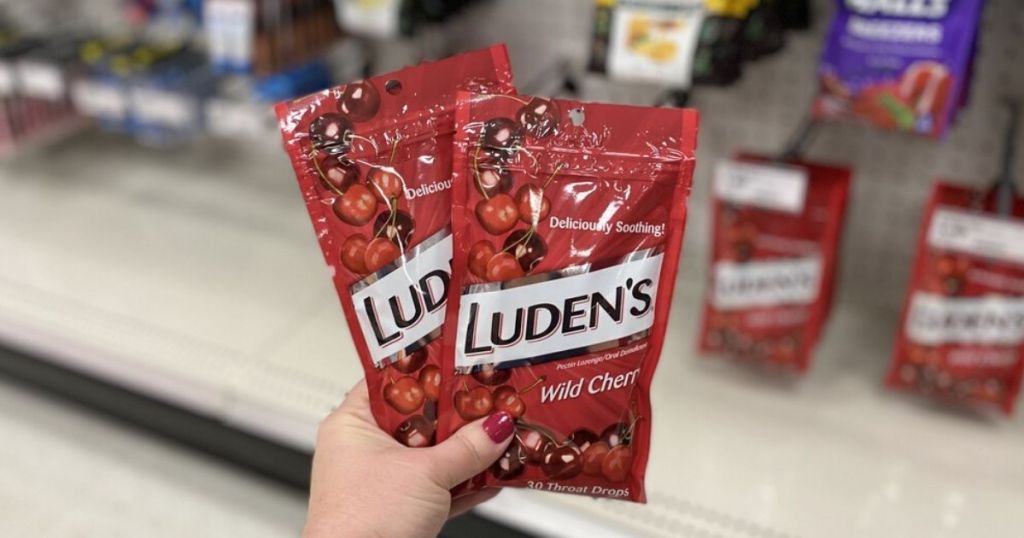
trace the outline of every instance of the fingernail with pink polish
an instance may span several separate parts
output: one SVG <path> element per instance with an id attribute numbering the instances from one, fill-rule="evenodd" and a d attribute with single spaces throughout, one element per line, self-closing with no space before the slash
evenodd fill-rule
<path id="1" fill-rule="evenodd" d="M 513 434 L 515 427 L 514 421 L 511 415 L 503 411 L 491 415 L 484 420 L 482 426 L 485 432 L 495 444 L 501 443 L 507 439 Z"/>

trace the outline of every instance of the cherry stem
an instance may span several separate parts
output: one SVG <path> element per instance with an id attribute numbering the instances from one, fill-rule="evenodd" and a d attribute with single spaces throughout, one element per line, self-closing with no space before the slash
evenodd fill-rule
<path id="1" fill-rule="evenodd" d="M 315 149 L 310 152 L 309 158 L 312 161 L 322 183 L 330 190 L 340 196 L 344 196 L 344 193 L 328 180 L 320 165 L 318 158 L 317 160 L 318 153 Z"/>
<path id="2" fill-rule="evenodd" d="M 503 248 L 501 252 L 507 252 L 520 244 L 524 243 L 530 239 L 535 233 L 536 228 L 532 226 L 527 230 L 527 233 L 525 235 L 516 241 L 504 248 Z"/>
<path id="3" fill-rule="evenodd" d="M 353 133 L 348 135 L 350 140 L 360 140 L 364 141 L 368 143 L 373 147 L 375 154 L 379 153 L 379 149 L 376 144 L 372 139 L 365 137 L 360 136 Z"/>
<path id="4" fill-rule="evenodd" d="M 542 185 L 540 190 L 543 192 L 554 178 L 556 177 L 558 173 L 562 171 L 567 165 L 563 162 L 559 162 L 556 166 L 554 171 L 552 173 Z"/>
<path id="5" fill-rule="evenodd" d="M 476 146 L 476 150 L 474 154 L 473 171 L 474 175 L 480 191 L 486 200 L 490 199 L 486 192 L 486 190 L 483 185 L 482 180 L 479 169 L 479 155 L 481 150 L 482 144 L 482 139 L 481 142 Z"/>
<path id="6" fill-rule="evenodd" d="M 392 149 L 391 154 L 389 158 L 389 166 L 393 166 L 394 160 L 396 153 L 398 144 L 399 144 L 400 139 L 397 135 L 392 145 Z"/>
<path id="7" fill-rule="evenodd" d="M 529 104 L 529 102 L 521 99 L 516 98 L 516 97 L 504 94 L 491 94 L 490 97 L 504 98 L 515 101 L 524 106 Z"/>
<path id="8" fill-rule="evenodd" d="M 530 384 L 517 392 L 521 395 L 531 390 L 542 383 L 546 380 L 546 376 L 541 375 L 537 378 Z"/>

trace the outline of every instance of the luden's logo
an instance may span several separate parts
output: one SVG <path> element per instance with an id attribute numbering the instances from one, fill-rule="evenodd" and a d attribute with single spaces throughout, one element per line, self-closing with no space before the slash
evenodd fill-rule
<path id="1" fill-rule="evenodd" d="M 486 363 L 497 364 L 519 360 L 543 361 L 589 353 L 595 346 L 616 345 L 623 339 L 640 338 L 653 324 L 663 254 L 651 250 L 634 253 L 614 265 L 595 267 L 577 267 L 533 276 L 506 284 L 488 284 L 472 286 L 466 289 L 460 299 L 456 362 L 456 367 L 470 367 Z"/>
<path id="2" fill-rule="evenodd" d="M 445 305 L 450 279 L 450 272 L 443 270 L 433 270 L 391 296 L 384 298 L 368 296 L 363 299 L 363 309 L 367 314 L 368 320 L 378 345 L 382 347 L 402 339 L 403 331 L 418 324 L 428 315 L 442 310 Z"/>
<path id="3" fill-rule="evenodd" d="M 878 15 L 915 18 L 938 19 L 945 17 L 948 13 L 950 5 L 953 0 L 845 0 L 846 6 L 851 10 L 864 15 Z"/>
<path id="4" fill-rule="evenodd" d="M 464 354 L 491 354 L 496 347 L 510 347 L 522 341 L 529 343 L 542 340 L 557 334 L 568 335 L 597 330 L 602 322 L 622 323 L 624 316 L 641 317 L 649 313 L 653 304 L 653 282 L 650 278 L 637 281 L 628 278 L 625 283 L 616 287 L 611 294 L 596 292 L 566 298 L 559 302 L 540 302 L 508 312 L 492 312 L 489 319 L 480 319 L 480 303 L 471 300 L 468 305 L 469 311 L 467 338 L 464 344 Z"/>
<path id="5" fill-rule="evenodd" d="M 373 361 L 378 364 L 422 339 L 436 338 L 444 319 L 446 298 L 450 284 L 452 241 L 448 230 L 443 230 L 425 240 L 405 254 L 401 264 L 390 268 L 353 285 L 350 291 L 363 337 Z"/>

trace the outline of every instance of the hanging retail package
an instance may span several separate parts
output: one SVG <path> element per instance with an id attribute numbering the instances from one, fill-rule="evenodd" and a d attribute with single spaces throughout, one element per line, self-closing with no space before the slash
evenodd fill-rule
<path id="1" fill-rule="evenodd" d="M 455 96 L 458 89 L 507 93 L 514 92 L 506 51 L 503 44 L 315 93 L 276 106 L 284 141 L 315 231 L 341 301 L 355 347 L 365 371 L 373 414 L 381 428 L 408 446 L 433 445 L 441 381 L 440 338 L 449 281 L 451 250 L 450 205 Z"/>
<path id="2" fill-rule="evenodd" d="M 851 173 L 848 168 L 802 162 L 778 163 L 766 158 L 746 156 L 717 163 L 712 194 L 712 251 L 702 327 L 698 343 L 701 352 L 721 354 L 802 371 L 806 370 L 830 309 L 838 259 L 838 250 Z"/>
<path id="3" fill-rule="evenodd" d="M 441 417 L 438 433 L 442 439 L 470 421 L 503 410 L 516 418 L 517 432 L 505 455 L 471 484 L 473 488 L 510 486 L 642 501 L 651 430 L 650 385 L 664 340 L 678 264 L 695 156 L 698 113 L 687 109 L 647 108 L 538 98 L 460 93 L 456 122 L 453 204 L 454 253 L 444 350 L 444 399 L 450 411 Z"/>
<path id="4" fill-rule="evenodd" d="M 837 7 L 826 42 L 819 73 L 819 93 L 813 107 L 816 118 L 850 120 L 885 128 L 916 133 L 937 138 L 943 136 L 960 106 L 966 92 L 982 0 L 913 1 L 908 0 L 836 0 Z"/>
<path id="5" fill-rule="evenodd" d="M 985 209 L 992 206 L 992 198 L 967 188 L 940 183 L 935 188 L 926 211 L 891 367 L 886 382 L 889 387 L 926 394 L 949 401 L 996 406 L 1007 414 L 1012 413 L 1024 370 L 1024 198 L 1015 198 L 1011 215 L 1003 217 Z"/>

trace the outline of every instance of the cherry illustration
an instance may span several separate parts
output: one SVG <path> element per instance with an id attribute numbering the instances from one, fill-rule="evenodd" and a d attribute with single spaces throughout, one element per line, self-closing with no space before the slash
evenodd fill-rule
<path id="1" fill-rule="evenodd" d="M 313 148 L 332 155 L 338 155 L 347 152 L 351 143 L 350 137 L 353 133 L 352 122 L 343 116 L 335 113 L 326 113 L 313 120 L 310 125 L 309 134 Z"/>
<path id="2" fill-rule="evenodd" d="M 365 262 L 367 271 L 373 273 L 397 259 L 401 254 L 399 247 L 392 241 L 384 237 L 377 237 L 367 244 Z"/>
<path id="3" fill-rule="evenodd" d="M 420 369 L 425 363 L 427 359 L 427 352 L 426 348 L 421 348 L 409 353 L 400 351 L 395 361 L 391 363 L 392 368 L 403 374 L 410 374 Z"/>
<path id="4" fill-rule="evenodd" d="M 547 218 L 550 213 L 551 206 L 550 201 L 543 191 L 542 188 L 536 185 L 527 184 L 520 187 L 516 193 L 515 198 L 520 220 L 532 226 L 536 226 L 540 222 Z"/>
<path id="5" fill-rule="evenodd" d="M 439 399 L 441 380 L 441 371 L 437 366 L 429 365 L 422 369 L 419 375 L 419 382 L 423 389 L 427 399 L 431 401 L 436 401 Z"/>
<path id="6" fill-rule="evenodd" d="M 525 276 L 525 273 L 519 263 L 512 254 L 505 252 L 500 252 L 492 257 L 488 262 L 486 268 L 487 280 L 494 282 L 506 281 Z"/>
<path id="7" fill-rule="evenodd" d="M 564 444 L 566 445 L 556 446 L 551 448 L 545 452 L 541 465 L 541 469 L 548 478 L 559 480 L 563 480 L 572 478 L 578 475 L 582 471 L 583 465 L 580 451 L 574 444 Z"/>
<path id="8" fill-rule="evenodd" d="M 602 466 L 607 455 L 611 449 L 605 441 L 598 440 L 592 443 L 583 451 L 582 456 L 583 473 L 590 476 L 601 476 L 602 472 Z"/>
<path id="9" fill-rule="evenodd" d="M 505 452 L 490 468 L 491 473 L 497 480 L 511 480 L 521 475 L 525 469 L 527 458 L 522 446 L 514 439 Z"/>
<path id="10" fill-rule="evenodd" d="M 395 210 L 380 213 L 374 223 L 374 231 L 375 237 L 382 237 L 387 239 L 399 246 L 403 250 L 407 249 L 415 228 L 415 224 L 412 218 L 407 212 L 395 209 Z"/>
<path id="11" fill-rule="evenodd" d="M 480 194 L 486 198 L 492 197 L 498 194 L 510 192 L 513 184 L 512 176 L 510 172 L 502 167 L 496 167 L 476 171 L 475 178 L 476 187 Z"/>
<path id="12" fill-rule="evenodd" d="M 425 396 L 424 390 L 419 384 L 417 380 L 408 376 L 403 376 L 396 380 L 389 382 L 384 388 L 384 399 L 390 406 L 400 413 L 405 414 L 409 414 L 420 408 L 424 402 Z"/>
<path id="13" fill-rule="evenodd" d="M 493 393 L 494 409 L 497 411 L 504 411 L 516 418 L 522 417 L 526 410 L 526 406 L 521 396 L 537 386 L 545 380 L 545 376 L 540 376 L 525 388 L 518 390 L 509 385 L 503 385 L 496 388 Z"/>
<path id="14" fill-rule="evenodd" d="M 544 455 L 551 449 L 556 446 L 550 435 L 534 426 L 521 425 L 517 428 L 516 439 L 522 447 L 527 459 L 528 463 L 539 464 L 544 460 Z"/>
<path id="15" fill-rule="evenodd" d="M 321 161 L 317 161 L 314 156 L 313 161 L 316 166 L 319 176 L 323 185 L 339 196 L 344 194 L 350 187 L 359 181 L 359 173 L 358 166 L 352 161 L 332 155 L 328 155 Z"/>
<path id="16" fill-rule="evenodd" d="M 634 418 L 631 423 L 627 424 L 621 422 L 610 425 L 601 433 L 601 440 L 607 443 L 611 449 L 617 446 L 631 443 L 636 423 L 638 422 L 639 418 Z"/>
<path id="17" fill-rule="evenodd" d="M 368 242 L 365 236 L 361 234 L 354 234 L 347 237 L 341 245 L 340 254 L 340 259 L 343 265 L 352 272 L 359 274 L 365 274 L 369 272 L 365 263 L 365 253 Z"/>
<path id="18" fill-rule="evenodd" d="M 512 229 L 519 217 L 515 202 L 509 194 L 499 193 L 493 197 L 479 201 L 475 208 L 475 213 L 482 227 L 493 235 L 501 235 Z"/>
<path id="19" fill-rule="evenodd" d="M 371 220 L 377 209 L 377 200 L 369 189 L 361 184 L 353 184 L 341 196 L 336 199 L 332 207 L 336 215 L 344 222 L 354 226 L 362 226 Z"/>
<path id="20" fill-rule="evenodd" d="M 345 114 L 352 122 L 362 122 L 370 119 L 378 112 L 381 102 L 379 93 L 372 83 L 366 80 L 349 83 L 343 87 L 337 101 L 337 107 L 340 113 Z"/>
<path id="21" fill-rule="evenodd" d="M 367 173 L 367 181 L 378 198 L 383 203 L 390 204 L 391 200 L 395 199 L 403 195 L 404 187 L 404 182 L 402 178 L 394 168 L 390 166 L 373 166 Z"/>
<path id="22" fill-rule="evenodd" d="M 629 475 L 633 457 L 632 448 L 628 445 L 620 445 L 612 448 L 605 456 L 601 466 L 601 474 L 610 481 L 615 482 L 623 482 Z"/>
<path id="23" fill-rule="evenodd" d="M 486 385 L 500 385 L 508 381 L 511 376 L 511 370 L 507 369 L 499 369 L 493 364 L 489 363 L 478 366 L 478 369 L 472 373 L 473 378 L 479 382 Z"/>
<path id="24" fill-rule="evenodd" d="M 406 446 L 417 448 L 433 445 L 435 437 L 435 427 L 433 422 L 420 415 L 414 415 L 402 422 L 396 429 L 393 436 L 396 440 Z"/>
<path id="25" fill-rule="evenodd" d="M 599 441 L 600 437 L 595 433 L 588 429 L 582 428 L 574 431 L 569 437 L 569 441 L 576 445 L 579 448 L 581 452 L 585 452 L 592 444 Z"/>
<path id="26" fill-rule="evenodd" d="M 524 272 L 528 273 L 534 269 L 547 253 L 547 247 L 542 238 L 538 235 L 534 229 L 528 230 L 518 230 L 510 234 L 506 239 L 503 246 L 503 251 L 512 254 Z"/>
<path id="27" fill-rule="evenodd" d="M 454 406 L 458 414 L 467 422 L 489 415 L 493 407 L 493 400 L 491 392 L 485 387 L 481 386 L 470 389 L 464 383 L 464 389 L 456 392 L 454 396 Z"/>
<path id="28" fill-rule="evenodd" d="M 484 125 L 482 135 L 482 143 L 489 154 L 499 159 L 509 158 L 514 150 L 520 145 L 523 137 L 523 132 L 520 126 L 511 118 L 498 117 L 487 121 Z"/>
<path id="29" fill-rule="evenodd" d="M 555 132 L 560 120 L 560 113 L 558 105 L 552 100 L 534 97 L 516 113 L 516 118 L 520 126 L 534 137 L 543 138 Z"/>
<path id="30" fill-rule="evenodd" d="M 494 245 L 489 240 L 480 240 L 470 247 L 468 255 L 468 268 L 471 273 L 479 278 L 486 280 L 487 276 L 486 269 L 487 263 L 496 252 Z"/>

